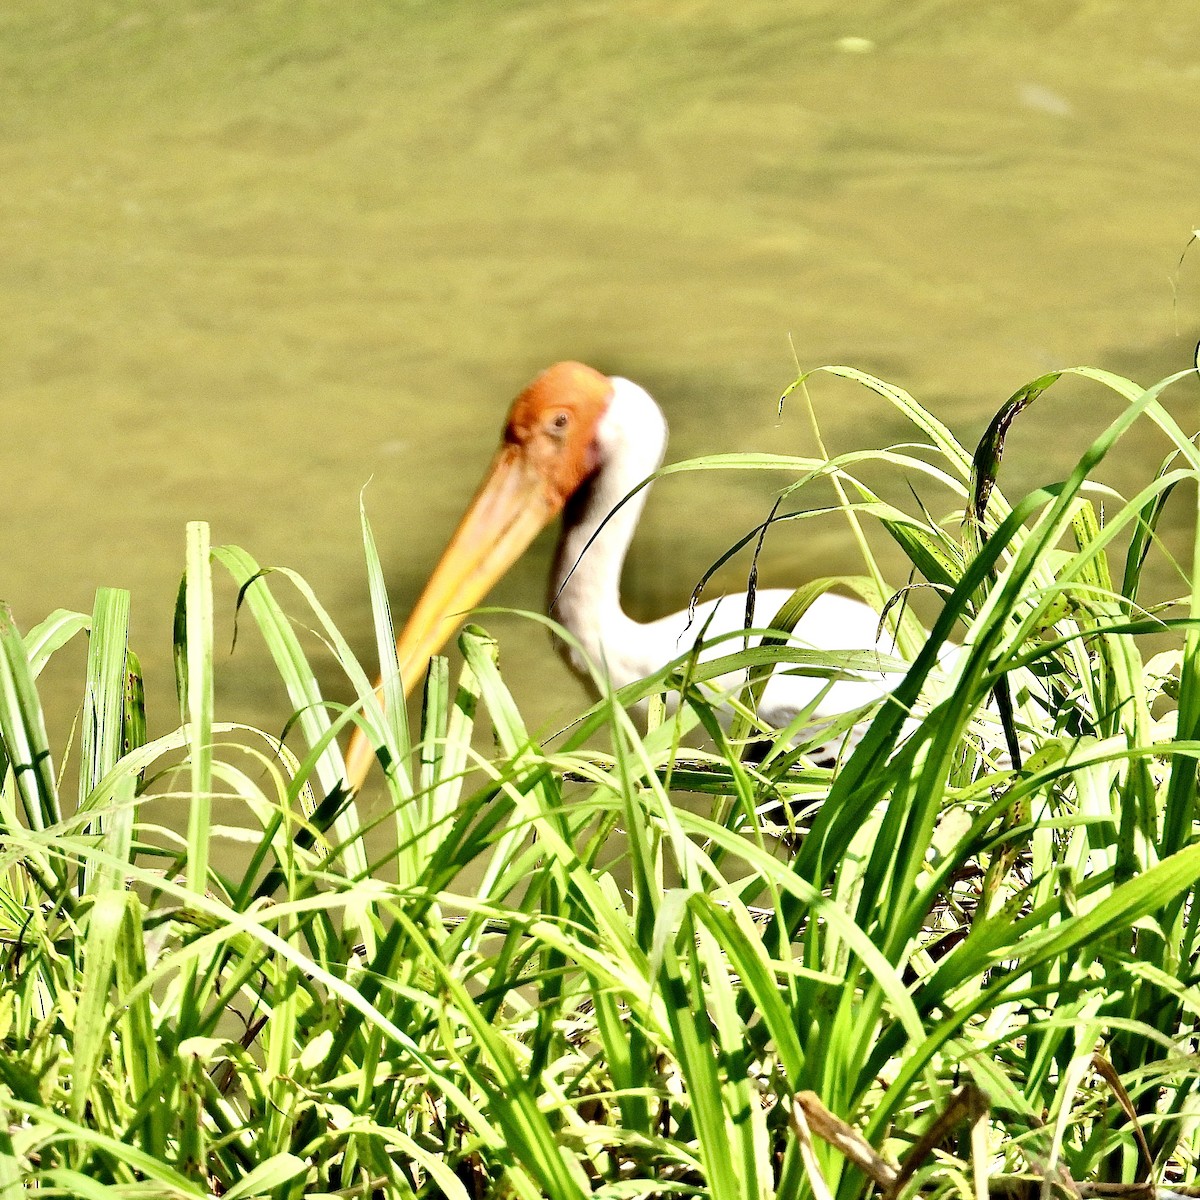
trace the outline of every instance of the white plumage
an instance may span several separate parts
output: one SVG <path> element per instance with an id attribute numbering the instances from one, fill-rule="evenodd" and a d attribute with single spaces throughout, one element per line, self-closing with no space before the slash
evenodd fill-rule
<path id="1" fill-rule="evenodd" d="M 688 651 L 702 635 L 707 644 L 702 659 L 735 652 L 740 643 L 721 637 L 745 629 L 746 595 L 726 595 L 643 624 L 626 615 L 620 599 L 621 571 L 649 491 L 645 488 L 624 499 L 660 466 L 667 443 L 667 426 L 661 410 L 644 389 L 623 378 L 611 378 L 611 399 L 595 431 L 599 466 L 568 500 L 551 578 L 551 612 L 580 645 L 561 644 L 567 663 L 584 679 L 591 677 L 585 657 L 604 667 L 613 686 L 620 687 L 647 676 Z M 839 679 L 831 684 L 824 677 L 776 672 L 767 684 L 758 713 L 771 727 L 782 728 L 820 697 L 814 716 L 824 718 L 854 710 L 879 698 L 884 692 L 883 677 Z M 879 614 L 861 601 L 827 592 L 816 599 L 793 631 L 792 645 L 824 651 L 877 649 L 894 662 L 895 650 L 891 637 L 880 629 Z M 792 593 L 783 588 L 756 591 L 753 627 L 766 629 Z M 724 676 L 725 687 L 735 688 L 741 680 Z"/>

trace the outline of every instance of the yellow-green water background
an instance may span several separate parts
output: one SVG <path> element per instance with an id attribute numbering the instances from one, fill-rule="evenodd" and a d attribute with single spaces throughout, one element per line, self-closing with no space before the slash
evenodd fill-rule
<path id="1" fill-rule="evenodd" d="M 488 458 L 508 399 L 543 364 L 573 356 L 644 383 L 672 422 L 671 458 L 736 449 L 810 453 L 813 443 L 798 406 L 777 419 L 776 398 L 793 376 L 791 341 L 803 366 L 841 360 L 907 387 L 971 445 L 1007 394 L 1050 367 L 1094 363 L 1148 382 L 1188 364 L 1200 324 L 1200 254 L 1176 266 L 1200 214 L 1200 26 L 1194 1 L 633 0 L 629 2 L 301 0 L 4 0 L 0 10 L 0 593 L 25 629 L 58 605 L 89 610 L 98 584 L 132 589 L 134 643 L 146 665 L 154 732 L 173 725 L 169 628 L 187 519 L 211 521 L 213 536 L 305 574 L 364 656 L 372 645 L 356 508 L 363 484 L 399 615 L 403 615 Z M 626 581 L 639 616 L 680 606 L 704 566 L 768 509 L 776 479 L 711 475 L 669 480 L 652 499 Z M 1005 470 L 1012 488 L 1057 478 L 1116 405 L 1074 387 L 1049 394 L 1017 426 Z M 538 630 L 497 619 L 507 675 L 534 724 L 549 725 L 581 700 Z M 767 584 L 858 568 L 844 525 L 809 522 L 780 529 L 767 544 Z M 218 714 L 281 729 L 287 705 L 255 638 L 244 635 L 222 670 Z M 887 443 L 907 434 L 883 405 L 832 381 L 815 391 L 830 448 Z M 549 541 L 496 594 L 500 603 L 539 606 Z M 78 662 L 53 672 L 46 686 L 60 726 L 79 702 Z M 1112 478 L 1130 483 L 1154 469 L 1164 447 L 1148 437 L 1127 449 Z M 1186 382 L 1169 400 L 1185 428 L 1200 424 L 1196 386 Z M 230 633 L 233 591 L 220 595 L 221 639 Z"/>

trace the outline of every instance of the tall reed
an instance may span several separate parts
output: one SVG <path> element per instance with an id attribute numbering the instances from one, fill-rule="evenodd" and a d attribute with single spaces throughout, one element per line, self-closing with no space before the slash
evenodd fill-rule
<path id="1" fill-rule="evenodd" d="M 434 660 L 415 728 L 398 702 L 380 706 L 364 669 L 304 581 L 190 527 L 175 623 L 180 727 L 149 742 L 126 594 L 102 589 L 91 614 L 57 612 L 24 635 L 0 614 L 0 1198 L 34 1186 L 49 1196 L 666 1197 L 1081 1194 L 1100 1184 L 1176 1192 L 1194 1178 L 1197 1158 L 1197 758 L 1200 715 L 1196 572 L 1179 604 L 1149 611 L 1141 593 L 1165 506 L 1194 506 L 1200 456 L 1161 402 L 1170 379 L 1148 390 L 1099 371 L 1068 372 L 1123 404 L 1071 473 L 1010 505 L 996 480 L 1007 429 L 1031 403 L 1052 404 L 1059 375 L 1039 379 L 1005 405 L 974 457 L 903 391 L 855 370 L 830 368 L 893 406 L 913 427 L 913 443 L 827 458 L 721 456 L 663 470 L 790 470 L 771 523 L 812 519 L 811 486 L 831 482 L 866 557 L 861 577 L 803 587 L 779 624 L 789 625 L 823 588 L 842 582 L 883 602 L 893 593 L 870 549 L 875 529 L 904 549 L 916 584 L 939 598 L 929 635 L 902 613 L 907 673 L 888 701 L 855 716 L 863 730 L 831 770 L 810 754 L 831 732 L 762 729 L 753 705 L 769 670 L 853 674 L 863 657 L 797 651 L 781 631 L 758 648 L 734 639 L 716 662 L 685 655 L 644 682 L 604 698 L 558 737 L 535 739 L 503 681 L 497 646 L 475 626 L 463 632 L 460 671 Z M 272 654 L 291 721 L 286 744 L 214 712 L 213 572 L 227 572 Z M 81 633 L 88 637 L 77 797 L 68 800 L 41 714 L 37 678 L 54 654 Z M 1152 424 L 1169 440 L 1172 455 L 1135 496 L 1094 505 L 1093 471 L 1128 431 Z M 381 751 L 385 805 L 345 795 L 337 736 L 358 720 Z M 956 497 L 957 512 L 938 520 L 888 504 L 861 480 L 867 465 Z M 384 577 L 364 515 L 369 585 L 385 676 L 396 667 Z M 357 702 L 347 707 L 321 695 L 312 650 L 337 661 Z M 628 707 L 674 689 L 685 702 L 638 731 Z M 186 829 L 163 826 L 152 800 L 184 798 Z M 747 680 L 737 696 L 714 696 L 712 680 L 735 669 Z M 297 600 L 320 639 L 301 639 L 288 612 Z M 685 749 L 697 728 L 710 748 Z"/>

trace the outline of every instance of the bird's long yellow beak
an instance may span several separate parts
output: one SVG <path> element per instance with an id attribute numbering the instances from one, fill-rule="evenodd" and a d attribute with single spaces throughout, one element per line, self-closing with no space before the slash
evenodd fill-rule
<path id="1" fill-rule="evenodd" d="M 409 695 L 419 682 L 431 657 L 443 647 L 468 611 L 475 606 L 562 508 L 562 502 L 521 446 L 510 443 L 502 446 L 480 488 L 438 562 L 397 641 L 398 662 L 405 695 Z M 376 755 L 361 728 L 355 727 L 347 754 L 347 784 L 353 792 L 360 788 Z M 375 689 L 382 699 L 380 683 Z"/>

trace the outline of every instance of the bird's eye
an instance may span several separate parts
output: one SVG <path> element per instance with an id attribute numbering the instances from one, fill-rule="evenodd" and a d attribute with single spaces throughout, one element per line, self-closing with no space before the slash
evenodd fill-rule
<path id="1" fill-rule="evenodd" d="M 551 428 L 556 432 L 562 432 L 566 430 L 570 421 L 569 414 L 565 412 L 559 412 L 553 418 L 551 422 Z"/>

